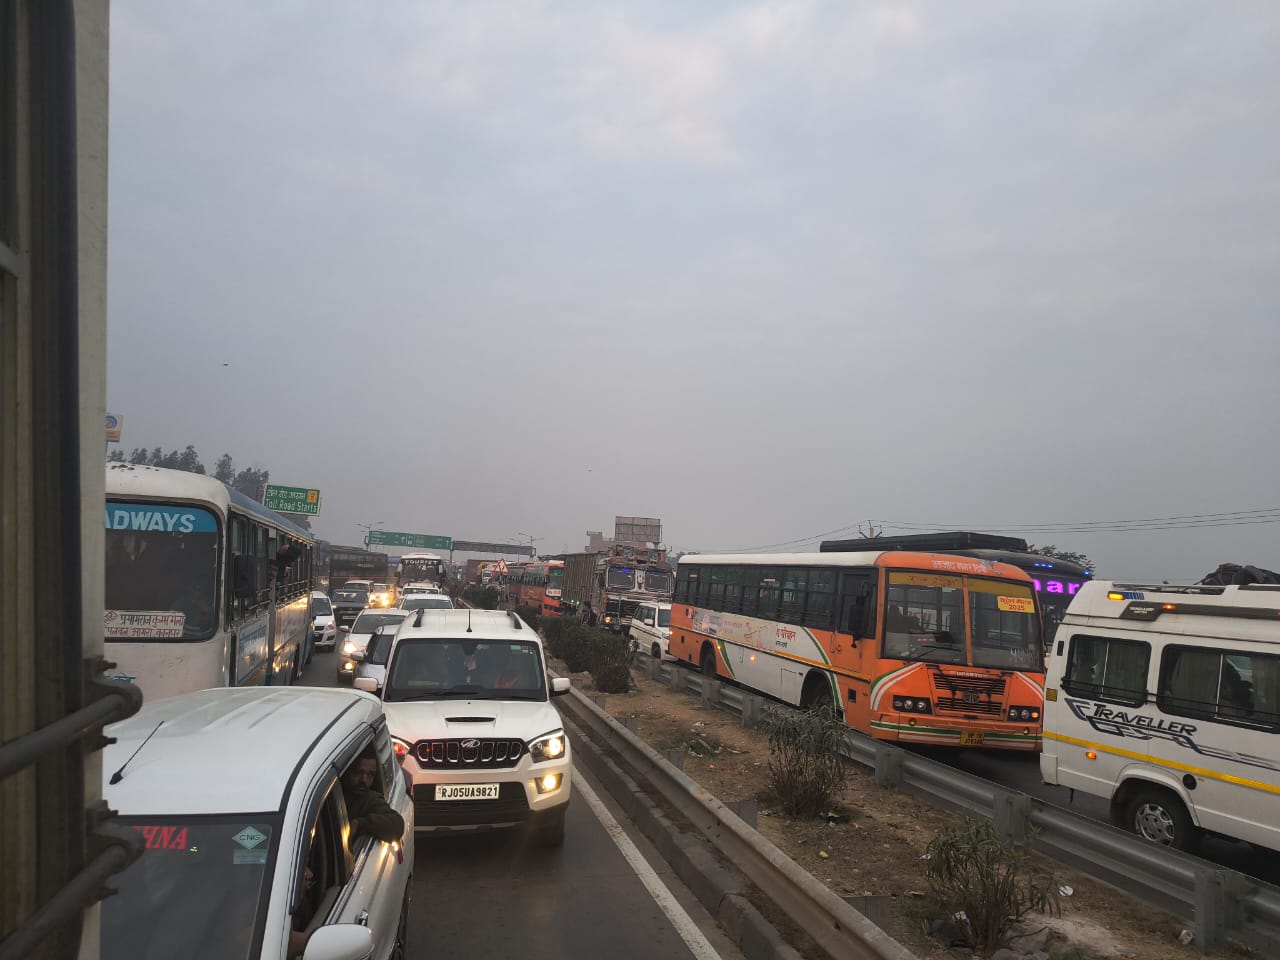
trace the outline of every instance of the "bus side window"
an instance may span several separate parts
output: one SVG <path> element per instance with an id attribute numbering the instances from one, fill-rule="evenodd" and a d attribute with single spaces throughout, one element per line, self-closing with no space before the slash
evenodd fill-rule
<path id="1" fill-rule="evenodd" d="M 228 548 L 226 561 L 227 581 L 227 622 L 238 622 L 243 616 L 245 601 L 236 595 L 236 569 L 239 559 L 246 554 L 246 522 L 243 517 L 232 515 L 229 520 Z"/>
<path id="2" fill-rule="evenodd" d="M 876 574 L 872 570 L 842 573 L 840 580 L 840 616 L 838 629 L 857 638 L 869 638 L 874 636 L 875 622 Z"/>
<path id="3" fill-rule="evenodd" d="M 758 610 L 760 568 L 752 566 L 743 567 L 741 608 L 740 612 L 744 615 L 754 617 Z"/>
<path id="4" fill-rule="evenodd" d="M 808 589 L 805 607 L 804 622 L 807 626 L 830 630 L 834 627 L 831 621 L 832 599 L 834 593 L 836 572 L 831 569 L 816 568 L 810 571 L 808 579 Z"/>

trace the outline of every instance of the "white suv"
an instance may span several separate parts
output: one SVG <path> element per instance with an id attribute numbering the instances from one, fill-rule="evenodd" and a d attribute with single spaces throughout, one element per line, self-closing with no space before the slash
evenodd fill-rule
<path id="1" fill-rule="evenodd" d="M 560 677 L 548 684 L 542 647 L 538 635 L 514 613 L 465 610 L 421 610 L 403 621 L 391 644 L 381 696 L 395 750 L 413 786 L 416 829 L 430 831 L 465 830 L 522 825 L 547 845 L 558 846 L 564 839 L 564 819 L 571 792 L 571 752 L 561 719 L 549 698 L 569 692 L 570 680 Z M 356 677 L 356 688 L 373 693 L 378 688 L 374 678 Z"/>
<path id="2" fill-rule="evenodd" d="M 636 607 L 629 631 L 634 651 L 649 653 L 655 658 L 670 660 L 675 659 L 669 652 L 671 604 L 664 602 L 642 602 Z"/>

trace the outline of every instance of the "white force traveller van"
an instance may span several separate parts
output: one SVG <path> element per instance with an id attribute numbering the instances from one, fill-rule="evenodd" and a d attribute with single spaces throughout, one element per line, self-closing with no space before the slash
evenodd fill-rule
<path id="1" fill-rule="evenodd" d="M 1084 584 L 1071 603 L 1055 637 L 1047 666 L 1041 770 L 1044 781 L 1110 799 L 1113 821 L 1150 841 L 1191 850 L 1206 831 L 1280 851 L 1280 655 L 1280 585 L 1214 586 L 1141 585 L 1096 581 Z"/>

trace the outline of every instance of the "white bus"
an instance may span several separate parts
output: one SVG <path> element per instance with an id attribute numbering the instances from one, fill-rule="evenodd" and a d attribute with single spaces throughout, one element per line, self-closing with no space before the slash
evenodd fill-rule
<path id="1" fill-rule="evenodd" d="M 1051 647 L 1047 673 L 1041 765 L 1043 780 L 1109 799 L 1113 821 L 1152 842 L 1192 850 L 1205 831 L 1280 851 L 1280 585 L 1190 586 L 1123 584 L 1096 580 L 1083 585 L 1067 609 Z"/>
<path id="2" fill-rule="evenodd" d="M 307 531 L 209 476 L 123 463 L 108 463 L 106 471 L 106 569 L 104 625 L 106 659 L 117 664 L 116 675 L 134 681 L 149 700 L 221 685 L 291 684 L 299 672 L 310 619 L 311 574 L 314 540 Z"/>

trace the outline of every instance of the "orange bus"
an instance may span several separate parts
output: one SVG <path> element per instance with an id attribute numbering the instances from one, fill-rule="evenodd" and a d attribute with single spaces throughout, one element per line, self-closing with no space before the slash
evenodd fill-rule
<path id="1" fill-rule="evenodd" d="M 511 565 L 508 580 L 509 595 L 513 604 L 531 606 L 539 609 L 541 616 L 560 616 L 564 569 L 563 560 L 525 562 Z"/>
<path id="2" fill-rule="evenodd" d="M 1031 751 L 1040 749 L 1044 675 L 1039 619 L 1031 577 L 1013 566 L 965 557 L 896 551 L 845 553 L 738 555 L 692 555 L 680 558 L 671 618 L 670 655 L 712 675 L 797 706 L 837 705 L 849 726 L 878 739 L 949 746 L 979 746 Z"/>

